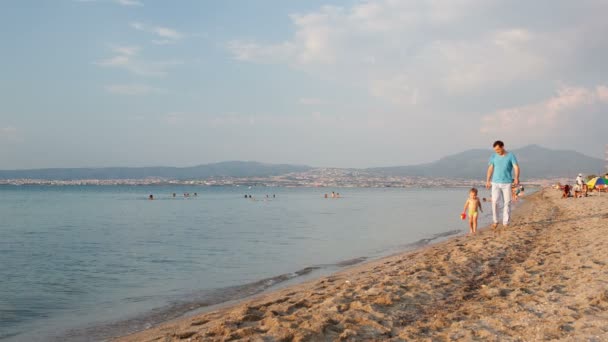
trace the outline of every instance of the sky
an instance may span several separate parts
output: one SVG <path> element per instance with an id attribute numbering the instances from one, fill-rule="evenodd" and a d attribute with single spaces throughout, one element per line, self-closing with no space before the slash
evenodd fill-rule
<path id="1" fill-rule="evenodd" d="M 261 0 L 242 1 L 154 0 L 4 0 L 0 7 L 0 169 L 124 166 L 187 166 L 231 160 L 300 164 L 322 167 L 373 167 L 424 163 L 471 148 L 489 148 L 494 140 L 503 140 L 508 150 L 535 143 L 549 148 L 574 150 L 603 159 L 608 138 L 608 0 L 379 0 L 375 1 Z"/>

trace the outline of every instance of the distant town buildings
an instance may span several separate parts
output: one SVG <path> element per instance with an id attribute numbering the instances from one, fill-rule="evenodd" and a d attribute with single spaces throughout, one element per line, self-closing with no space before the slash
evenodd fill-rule
<path id="1" fill-rule="evenodd" d="M 208 186 L 257 186 L 280 187 L 335 187 L 344 188 L 355 187 L 376 188 L 393 187 L 397 188 L 420 187 L 452 187 L 479 186 L 484 180 L 457 179 L 402 176 L 390 176 L 359 170 L 331 168 L 318 168 L 303 172 L 290 173 L 278 176 L 258 177 L 213 177 L 205 179 L 185 180 L 178 180 L 153 177 L 142 179 L 113 179 L 53 180 L 31 179 L 18 179 L 0 180 L 0 185 L 41 185 L 56 186 L 97 185 L 106 186 L 117 185 L 185 185 Z M 525 183 L 541 184 L 555 182 L 556 180 L 529 180 Z"/>

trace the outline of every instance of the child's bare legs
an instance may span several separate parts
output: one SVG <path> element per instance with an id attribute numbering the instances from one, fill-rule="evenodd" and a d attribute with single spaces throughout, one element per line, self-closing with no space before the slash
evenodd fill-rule
<path id="1" fill-rule="evenodd" d="M 477 214 L 475 214 L 471 219 L 472 223 L 471 224 L 472 233 L 475 234 L 477 229 Z"/>
<path id="2" fill-rule="evenodd" d="M 475 220 L 473 216 L 470 216 L 469 219 L 469 224 L 470 228 L 469 235 L 472 234 L 474 234 L 476 229 L 476 222 L 473 220 Z"/>

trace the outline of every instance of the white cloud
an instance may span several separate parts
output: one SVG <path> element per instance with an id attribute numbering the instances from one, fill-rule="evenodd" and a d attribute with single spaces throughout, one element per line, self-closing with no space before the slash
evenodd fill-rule
<path id="1" fill-rule="evenodd" d="M 146 61 L 139 58 L 139 54 L 140 48 L 135 46 L 115 46 L 111 48 L 115 55 L 115 56 L 93 63 L 99 66 L 104 67 L 122 68 L 134 74 L 142 76 L 161 77 L 166 75 L 169 69 L 178 65 L 182 64 L 182 62 L 178 60 L 154 61 Z"/>
<path id="2" fill-rule="evenodd" d="M 300 98 L 298 101 L 299 104 L 306 105 L 319 105 L 324 103 L 324 101 L 318 98 Z"/>
<path id="3" fill-rule="evenodd" d="M 174 42 L 170 40 L 166 40 L 166 39 L 164 40 L 152 40 L 152 43 L 158 45 L 167 45 L 172 43 Z"/>
<path id="4" fill-rule="evenodd" d="M 608 22 L 593 14 L 602 9 L 608 10 L 608 4 L 580 5 L 575 13 L 557 4 L 548 16 L 562 15 L 569 20 L 543 26 L 539 21 L 547 16 L 546 12 L 534 12 L 536 5 L 526 5 L 515 14 L 504 12 L 514 6 L 510 1 L 461 0 L 447 1 L 428 0 L 410 1 L 380 0 L 356 2 L 352 7 L 323 6 L 314 12 L 290 15 L 296 32 L 288 40 L 267 44 L 249 40 L 232 40 L 225 45 L 235 59 L 248 62 L 285 64 L 315 74 L 320 78 L 363 87 L 372 96 L 401 107 L 434 103 L 464 96 L 477 96 L 496 89 L 520 88 L 530 83 L 548 79 L 553 82 L 563 70 L 572 70 L 579 66 L 574 51 L 585 51 L 590 37 L 608 28 Z M 608 48 L 608 43 L 594 42 Z"/>
<path id="5" fill-rule="evenodd" d="M 141 1 L 133 0 L 114 0 L 114 2 L 119 4 L 123 6 L 143 6 L 143 4 Z"/>
<path id="6" fill-rule="evenodd" d="M 130 58 L 128 56 L 124 55 L 119 55 L 103 60 L 99 61 L 97 64 L 101 66 L 128 66 L 130 62 Z"/>
<path id="7" fill-rule="evenodd" d="M 601 85 L 594 88 L 563 86 L 559 88 L 554 96 L 540 102 L 517 107 L 502 109 L 482 117 L 480 130 L 482 134 L 493 135 L 502 135 L 524 137 L 539 137 L 560 135 L 565 132 L 568 136 L 570 132 L 585 131 L 585 126 L 599 124 L 593 120 L 603 118 L 602 123 L 608 126 L 608 116 L 604 114 L 608 107 L 608 86 Z"/>
<path id="8" fill-rule="evenodd" d="M 116 53 L 127 56 L 133 56 L 137 54 L 139 52 L 140 48 L 136 46 L 117 46 L 113 47 L 113 49 Z"/>
<path id="9" fill-rule="evenodd" d="M 72 1 L 83 3 L 95 3 L 93 2 L 99 3 L 103 2 L 110 3 L 114 3 L 123 6 L 133 7 L 142 6 L 144 5 L 143 2 L 136 0 L 74 0 Z"/>
<path id="10" fill-rule="evenodd" d="M 263 46 L 254 42 L 246 41 L 234 40 L 227 43 L 227 47 L 232 53 L 235 59 L 243 61 L 254 61 L 264 63 L 287 62 L 292 58 L 295 52 L 295 45 L 289 42 L 276 45 L 269 45 Z"/>
<path id="11" fill-rule="evenodd" d="M 108 85 L 104 87 L 106 91 L 113 94 L 124 95 L 143 95 L 156 94 L 164 92 L 162 89 L 154 87 L 144 84 L 115 84 L 111 85 Z"/>
<path id="12" fill-rule="evenodd" d="M 7 126 L 3 127 L 0 127 L 0 141 L 9 142 L 22 142 L 23 138 L 20 136 L 19 132 L 16 127 L 12 126 Z"/>
<path id="13" fill-rule="evenodd" d="M 162 44 L 167 44 L 182 39 L 184 36 L 184 34 L 174 29 L 166 27 L 158 26 L 153 26 L 145 24 L 138 22 L 133 22 L 129 24 L 133 29 L 144 32 L 150 33 L 156 35 L 159 39 L 152 41 L 155 43 L 162 42 Z"/>
<path id="14" fill-rule="evenodd" d="M 182 38 L 182 34 L 177 31 L 176 30 L 164 27 L 155 27 L 154 29 L 153 27 L 153 32 L 157 34 L 159 36 L 163 38 L 172 39 L 178 39 Z"/>
<path id="15" fill-rule="evenodd" d="M 398 75 L 392 78 L 377 79 L 371 80 L 370 79 L 369 90 L 371 94 L 379 98 L 383 98 L 395 104 L 408 105 L 415 105 L 418 103 L 420 94 L 418 88 L 412 87 L 412 83 L 403 75 Z"/>

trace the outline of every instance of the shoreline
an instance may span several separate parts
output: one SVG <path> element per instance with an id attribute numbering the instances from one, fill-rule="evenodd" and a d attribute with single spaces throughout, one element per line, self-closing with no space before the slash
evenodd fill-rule
<path id="1" fill-rule="evenodd" d="M 294 277 L 282 282 L 271 285 L 258 292 L 233 299 L 207 305 L 187 310 L 176 317 L 169 318 L 154 324 L 149 328 L 111 337 L 108 338 L 112 341 L 140 341 L 141 334 L 172 324 L 179 324 L 194 317 L 204 316 L 218 312 L 226 312 L 242 305 L 246 305 L 250 302 L 262 299 L 268 296 L 273 296 L 286 291 L 291 293 L 298 288 L 303 287 L 305 288 L 314 283 L 346 273 L 362 270 L 388 259 L 400 257 L 406 257 L 410 254 L 414 255 L 429 248 L 447 243 L 454 239 L 467 238 L 467 228 L 462 230 L 451 230 L 435 234 L 427 238 L 403 245 L 401 250 L 386 251 L 381 255 L 360 257 L 350 260 L 340 261 L 332 265 L 338 267 L 328 273 L 313 274 L 309 279 L 298 280 L 299 277 Z M 512 209 L 512 216 L 523 206 L 525 202 L 515 203 Z M 168 340 L 182 341 L 184 337 L 180 337 L 179 334 Z M 489 223 L 480 229 L 485 230 L 491 228 Z M 262 279 L 253 283 L 261 283 L 268 279 Z M 252 284 L 244 284 L 236 287 L 246 287 Z M 158 338 L 146 339 L 152 341 L 162 339 Z M 272 278 L 279 278 L 286 275 L 279 275 Z M 182 306 L 190 306 L 187 301 Z M 304 269 L 315 268 L 317 266 L 311 266 Z M 169 337 L 166 333 L 163 338 L 167 339 Z M 209 340 L 208 336 L 201 340 Z M 357 262 L 349 263 L 353 260 L 358 260 Z M 223 337 L 215 340 L 224 340 Z M 492 208 L 486 207 L 490 212 Z"/>
<path id="2" fill-rule="evenodd" d="M 305 284 L 326 277 L 393 256 L 419 250 L 462 234 L 463 230 L 451 230 L 440 233 L 403 245 L 400 251 L 389 250 L 377 255 L 365 256 L 329 263 L 314 265 L 296 271 L 258 280 L 253 282 L 224 288 L 212 289 L 191 293 L 188 301 L 176 301 L 173 305 L 156 308 L 145 314 L 112 322 L 82 328 L 70 329 L 65 333 L 55 337 L 54 340 L 79 340 L 85 336 L 106 339 L 113 339 L 138 333 L 164 324 L 215 311 L 229 308 L 238 305 L 265 295 L 272 294 L 283 289 Z"/>
<path id="3" fill-rule="evenodd" d="M 559 200 L 559 191 L 544 189 L 532 195 L 513 213 L 513 224 L 505 229 L 501 227 L 495 232 L 485 227 L 474 237 L 459 236 L 418 249 L 363 263 L 328 276 L 264 293 L 211 311 L 170 321 L 135 334 L 116 338 L 117 341 L 262 339 L 279 340 L 363 340 L 367 339 L 402 340 L 438 338 L 447 339 L 527 340 L 538 339 L 608 338 L 608 330 L 605 326 L 608 308 L 608 240 L 601 228 L 606 226 L 608 215 L 608 197 L 594 196 L 589 198 Z"/>

